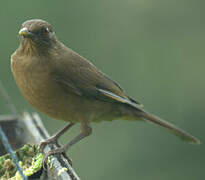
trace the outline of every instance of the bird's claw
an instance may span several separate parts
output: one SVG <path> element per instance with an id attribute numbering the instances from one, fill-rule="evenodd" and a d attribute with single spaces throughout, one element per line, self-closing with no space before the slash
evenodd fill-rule
<path id="1" fill-rule="evenodd" d="M 61 154 L 61 152 L 68 161 L 71 166 L 72 166 L 72 160 L 67 156 L 65 152 L 65 148 L 63 147 L 62 147 L 54 150 L 49 151 L 49 152 L 44 154 L 43 161 L 43 168 L 46 169 L 46 167 L 45 166 L 48 160 L 48 158 L 50 155 Z"/>
<path id="2" fill-rule="evenodd" d="M 50 143 L 55 144 L 59 147 L 60 147 L 60 146 L 56 138 L 51 138 L 53 137 L 49 138 L 41 142 L 40 141 L 39 149 L 40 147 L 40 152 L 42 152 L 42 154 L 45 147 L 47 144 L 52 144 Z"/>

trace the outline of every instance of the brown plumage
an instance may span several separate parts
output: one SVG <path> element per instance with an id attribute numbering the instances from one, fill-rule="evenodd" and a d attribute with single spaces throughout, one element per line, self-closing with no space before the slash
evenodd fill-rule
<path id="1" fill-rule="evenodd" d="M 74 139 L 74 142 L 66 144 L 63 148 L 51 152 L 51 154 L 61 152 L 65 150 L 78 141 L 91 133 L 90 122 L 97 122 L 105 120 L 123 119 L 138 120 L 147 120 L 167 129 L 182 139 L 192 143 L 199 144 L 199 140 L 189 134 L 151 114 L 143 110 L 143 105 L 127 96 L 120 86 L 101 72 L 91 63 L 86 59 L 67 47 L 57 39 L 51 25 L 45 21 L 35 19 L 24 22 L 19 33 L 22 38 L 19 48 L 15 51 L 11 58 L 11 65 L 13 74 L 17 84 L 21 92 L 27 100 L 32 105 L 41 112 L 44 113 L 53 118 L 71 122 L 71 125 L 79 121 L 82 125 L 82 133 Z M 62 134 L 62 131 L 55 136 L 46 141 L 45 143 L 51 142 Z"/>

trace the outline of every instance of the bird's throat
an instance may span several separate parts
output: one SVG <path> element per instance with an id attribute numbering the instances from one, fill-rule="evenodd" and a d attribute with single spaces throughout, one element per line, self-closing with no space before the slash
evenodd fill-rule
<path id="1" fill-rule="evenodd" d="M 20 53 L 25 55 L 32 56 L 37 53 L 37 47 L 35 43 L 30 39 L 28 38 L 24 38 L 26 39 L 22 39 L 22 41 L 21 41 L 19 49 L 18 49 Z"/>

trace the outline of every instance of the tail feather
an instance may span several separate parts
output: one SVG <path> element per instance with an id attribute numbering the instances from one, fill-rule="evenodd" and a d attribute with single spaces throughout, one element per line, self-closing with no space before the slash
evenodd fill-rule
<path id="1" fill-rule="evenodd" d="M 172 133 L 179 137 L 181 139 L 190 143 L 195 144 L 200 144 L 200 140 L 188 133 L 179 128 L 172 124 L 167 122 L 156 116 L 147 112 L 143 111 L 142 110 L 140 114 L 142 118 L 149 121 L 150 122 L 157 124 L 162 127 L 166 128 L 168 130 Z"/>

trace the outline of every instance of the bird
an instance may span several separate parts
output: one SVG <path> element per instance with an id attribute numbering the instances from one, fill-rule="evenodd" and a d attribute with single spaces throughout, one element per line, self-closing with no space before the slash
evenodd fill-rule
<path id="1" fill-rule="evenodd" d="M 150 122 L 166 129 L 181 139 L 193 144 L 200 144 L 200 140 L 174 125 L 145 110 L 142 104 L 128 96 L 118 83 L 110 78 L 102 72 L 88 60 L 69 48 L 59 41 L 50 23 L 40 19 L 32 19 L 24 22 L 21 27 L 19 32 L 20 38 L 20 44 L 16 51 L 11 56 L 11 69 L 18 88 L 27 101 L 39 111 L 54 119 L 69 122 L 64 128 L 49 138 L 41 142 L 40 146 L 43 147 L 48 144 L 57 142 L 58 138 L 74 125 L 80 122 L 80 133 L 75 137 L 62 146 L 48 152 L 45 156 L 46 158 L 50 155 L 66 152 L 72 146 L 92 133 L 91 122 L 111 121 L 117 119 L 136 121 L 145 121 Z"/>

